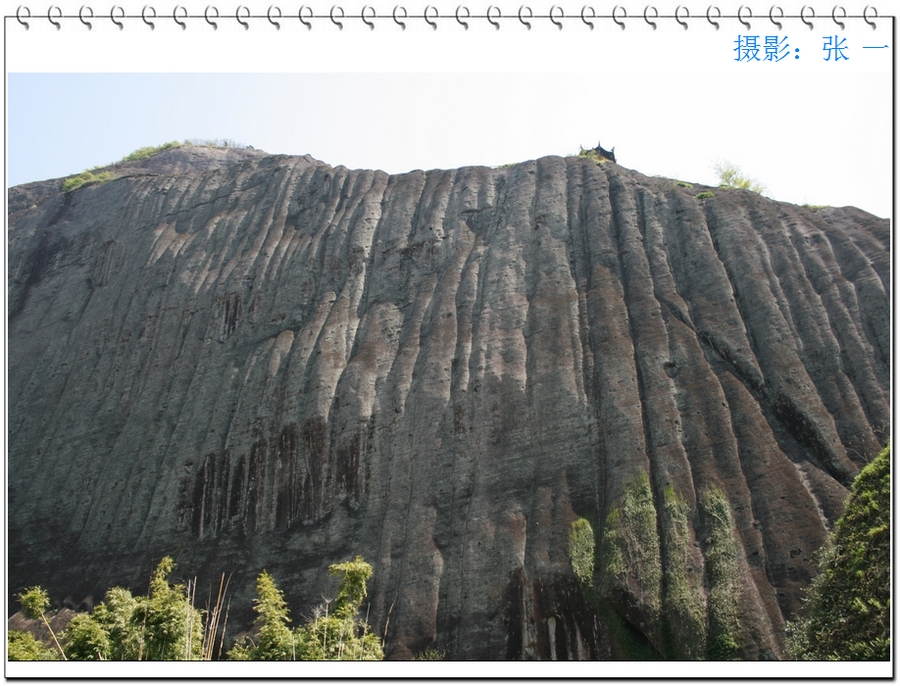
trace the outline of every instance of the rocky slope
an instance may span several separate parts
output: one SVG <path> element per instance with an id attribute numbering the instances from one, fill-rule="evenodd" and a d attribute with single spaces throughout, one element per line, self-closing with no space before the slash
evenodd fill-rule
<path id="1" fill-rule="evenodd" d="M 111 172 L 117 177 L 161 175 L 212 170 L 229 166 L 251 159 L 267 156 L 267 153 L 252 148 L 218 147 L 188 144 L 164 150 L 160 153 L 135 162 L 121 162 L 99 167 L 92 170 L 96 174 Z M 64 178 L 56 178 L 16 186 L 8 189 L 8 213 L 14 217 L 23 210 L 32 209 L 50 197 L 59 193 Z"/>
<path id="2" fill-rule="evenodd" d="M 433 645 L 455 658 L 695 657 L 709 655 L 726 619 L 738 655 L 749 658 L 783 656 L 782 630 L 816 569 L 810 555 L 822 544 L 854 476 L 887 437 L 890 411 L 890 239 L 888 222 L 852 208 L 814 210 L 775 202 L 746 191 L 689 187 L 589 159 L 549 157 L 501 169 L 473 168 L 394 175 L 329 166 L 309 158 L 247 154 L 245 159 L 174 170 L 145 166 L 136 174 L 65 194 L 11 189 L 8 243 L 8 594 L 42 583 L 58 603 L 87 607 L 114 583 L 145 592 L 148 576 L 164 553 L 176 557 L 179 575 L 206 583 L 232 572 L 232 627 L 249 626 L 255 575 L 265 567 L 284 589 L 297 617 L 334 590 L 326 565 L 360 554 L 374 565 L 368 620 L 386 639 L 387 656 L 402 659 Z M 577 584 L 567 550 L 570 525 L 583 516 L 598 538 L 594 589 Z M 647 526 L 615 529 L 632 514 Z"/>

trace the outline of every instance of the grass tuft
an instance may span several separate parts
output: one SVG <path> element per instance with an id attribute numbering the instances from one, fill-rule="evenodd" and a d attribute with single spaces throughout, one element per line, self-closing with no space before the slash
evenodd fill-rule
<path id="1" fill-rule="evenodd" d="M 60 188 L 62 192 L 69 192 L 81 187 L 91 185 L 101 184 L 116 178 L 114 174 L 110 171 L 102 172 L 96 174 L 91 171 L 86 171 L 79 174 L 72 175 L 63 179 Z"/>

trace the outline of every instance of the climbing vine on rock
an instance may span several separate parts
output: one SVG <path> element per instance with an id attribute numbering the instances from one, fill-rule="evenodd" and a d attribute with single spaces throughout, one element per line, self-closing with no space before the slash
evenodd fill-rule
<path id="1" fill-rule="evenodd" d="M 662 570 L 660 560 L 660 545 L 657 530 L 656 511 L 648 475 L 644 472 L 638 472 L 627 484 L 622 498 L 610 511 L 606 518 L 601 543 L 601 557 L 603 561 L 601 588 L 608 594 L 614 586 L 630 589 L 637 597 L 641 605 L 657 616 L 661 607 L 661 590 Z"/>
<path id="2" fill-rule="evenodd" d="M 613 503 L 605 520 L 599 544 L 597 611 L 608 625 L 623 657 L 637 659 L 733 659 L 740 655 L 741 640 L 738 610 L 740 587 L 736 544 L 730 507 L 725 494 L 714 486 L 701 491 L 695 511 L 684 496 L 667 484 L 655 497 L 648 475 L 639 471 L 625 486 L 622 496 Z M 587 581 L 584 564 L 576 553 L 588 550 L 589 546 L 582 541 L 589 527 L 576 521 L 570 532 L 570 555 L 576 576 L 585 588 Z M 702 554 L 696 550 L 697 534 L 702 540 Z"/>
<path id="3" fill-rule="evenodd" d="M 709 631 L 709 654 L 711 659 L 730 659 L 736 657 L 739 647 L 738 595 L 740 589 L 737 562 L 737 550 L 730 507 L 724 493 L 715 486 L 702 492 L 699 501 L 701 529 L 704 533 L 708 601 L 707 612 Z"/>
<path id="4" fill-rule="evenodd" d="M 706 650 L 706 604 L 703 589 L 702 568 L 691 558 L 693 534 L 690 524 L 691 508 L 685 499 L 675 491 L 671 485 L 667 485 L 663 491 L 662 526 L 663 598 L 664 630 L 666 634 L 668 656 L 674 659 L 698 659 L 703 658 Z"/>
<path id="5" fill-rule="evenodd" d="M 569 535 L 569 553 L 574 573 L 584 590 L 592 589 L 594 573 L 595 539 L 593 528 L 587 519 L 581 518 L 571 524 Z"/>

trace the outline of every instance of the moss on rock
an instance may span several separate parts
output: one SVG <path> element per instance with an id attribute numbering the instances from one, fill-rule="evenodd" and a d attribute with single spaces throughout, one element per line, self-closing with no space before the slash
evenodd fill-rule
<path id="1" fill-rule="evenodd" d="M 595 540 L 593 528 L 587 519 L 581 518 L 571 524 L 569 536 L 569 553 L 574 573 L 579 582 L 586 591 L 593 588 L 595 546 Z"/>
<path id="2" fill-rule="evenodd" d="M 704 548 L 706 563 L 706 579 L 708 591 L 708 604 L 707 608 L 709 653 L 710 658 L 716 660 L 733 659 L 737 657 L 740 644 L 738 612 L 738 596 L 740 589 L 737 562 L 737 550 L 730 507 L 724 493 L 716 487 L 711 487 L 702 493 L 698 503 L 702 530 L 704 535 Z"/>
<path id="3" fill-rule="evenodd" d="M 702 570 L 693 561 L 691 554 L 693 536 L 689 521 L 691 509 L 687 501 L 676 492 L 672 486 L 666 486 L 663 492 L 662 526 L 663 572 L 663 595 L 664 629 L 667 641 L 667 656 L 673 659 L 700 659 L 704 657 L 706 646 L 706 601 L 702 586 Z"/>

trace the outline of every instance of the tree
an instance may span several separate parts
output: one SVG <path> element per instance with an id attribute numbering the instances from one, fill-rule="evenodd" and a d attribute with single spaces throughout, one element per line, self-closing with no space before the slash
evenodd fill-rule
<path id="1" fill-rule="evenodd" d="M 329 565 L 329 572 L 333 575 L 342 577 L 335 603 L 334 615 L 343 618 L 353 618 L 358 612 L 360 606 L 367 594 L 366 584 L 373 571 L 371 565 L 363 560 L 359 555 L 353 561 Z"/>
<path id="2" fill-rule="evenodd" d="M 203 629 L 202 616 L 193 606 L 183 584 L 170 585 L 167 578 L 175 566 L 171 557 L 165 556 L 159 564 L 151 580 L 149 597 L 139 599 L 130 620 L 135 627 L 139 626 L 142 639 L 138 659 L 155 660 L 184 660 L 199 659 L 201 655 Z"/>
<path id="3" fill-rule="evenodd" d="M 108 632 L 92 614 L 80 613 L 74 617 L 66 628 L 66 652 L 69 659 L 76 660 L 107 660 L 110 653 L 110 640 Z"/>
<path id="4" fill-rule="evenodd" d="M 104 655 L 104 659 L 123 660 L 138 660 L 141 653 L 141 636 L 140 627 L 134 625 L 133 616 L 139 601 L 126 589 L 119 587 L 115 587 L 107 591 L 104 602 L 94 608 L 92 616 L 102 629 L 107 634 L 109 642 L 109 653 Z"/>
<path id="5" fill-rule="evenodd" d="M 756 180 L 745 177 L 738 167 L 728 162 L 721 161 L 716 163 L 715 169 L 719 177 L 720 186 L 730 188 L 747 189 L 759 194 L 765 192 L 765 187 Z"/>
<path id="6" fill-rule="evenodd" d="M 256 609 L 263 621 L 259 636 L 258 652 L 255 659 L 272 660 L 287 660 L 294 659 L 293 641 L 291 631 L 288 626 L 290 621 L 289 612 L 281 590 L 276 585 L 273 578 L 264 570 L 257 581 L 257 598 Z"/>
<path id="7" fill-rule="evenodd" d="M 289 625 L 289 612 L 281 590 L 277 587 L 271 575 L 265 569 L 257 578 L 257 597 L 254 604 L 254 609 L 259 616 L 261 624 L 255 645 L 248 637 L 243 642 L 236 644 L 228 654 L 228 659 L 241 660 L 295 660 L 295 640 Z"/>
<path id="8" fill-rule="evenodd" d="M 78 614 L 70 623 L 66 631 L 66 652 L 71 659 L 86 660 L 186 660 L 200 659 L 203 630 L 202 614 L 194 608 L 185 586 L 181 584 L 172 585 L 166 580 L 174 568 L 174 561 L 169 557 L 164 557 L 157 567 L 151 579 L 149 596 L 134 596 L 127 589 L 116 587 L 108 591 L 103 602 L 89 614 Z"/>
<path id="9" fill-rule="evenodd" d="M 844 514 L 838 521 L 821 554 L 820 571 L 809 588 L 806 606 L 807 616 L 788 626 L 789 653 L 796 659 L 825 660 L 890 660 L 890 568 L 891 562 L 890 505 L 890 444 L 854 479 Z"/>
<path id="10" fill-rule="evenodd" d="M 8 632 L 8 659 L 11 661 L 36 661 L 59 660 L 59 653 L 49 649 L 39 641 L 30 633 L 25 631 L 10 629 Z"/>
<path id="11" fill-rule="evenodd" d="M 372 574 L 372 566 L 357 555 L 354 560 L 328 566 L 330 574 L 342 577 L 336 598 L 334 612 L 329 616 L 327 603 L 324 616 L 320 613 L 308 624 L 298 632 L 299 642 L 303 649 L 305 659 L 348 660 L 383 660 L 383 650 L 381 642 L 364 621 L 357 618 L 361 604 L 367 594 L 366 583 Z"/>
<path id="12" fill-rule="evenodd" d="M 289 612 L 281 591 L 275 584 L 274 580 L 265 570 L 257 579 L 257 597 L 254 608 L 259 616 L 260 627 L 255 642 L 248 637 L 229 651 L 228 658 L 235 660 L 383 660 L 382 643 L 365 622 L 357 618 L 360 606 L 367 594 L 366 583 L 372 573 L 372 567 L 358 556 L 354 560 L 329 566 L 330 573 L 342 577 L 333 608 L 328 602 L 316 609 L 310 622 L 293 630 L 289 628 Z"/>
<path id="13" fill-rule="evenodd" d="M 148 596 L 135 596 L 125 588 L 111 588 L 91 613 L 77 613 L 58 641 L 44 614 L 50 603 L 47 593 L 39 587 L 26 588 L 18 597 L 27 616 L 45 621 L 61 659 L 86 660 L 180 660 L 211 659 L 210 645 L 204 652 L 204 637 L 209 627 L 204 627 L 203 614 L 194 607 L 191 584 L 170 584 L 168 578 L 176 565 L 171 557 L 164 557 L 152 575 Z M 382 643 L 358 616 L 360 606 L 367 594 L 366 583 L 372 573 L 372 567 L 359 556 L 352 561 L 331 565 L 329 571 L 342 578 L 332 609 L 328 601 L 306 625 L 291 630 L 289 611 L 282 592 L 268 572 L 264 570 L 257 579 L 257 598 L 254 603 L 259 627 L 254 640 L 248 637 L 228 651 L 228 659 L 251 660 L 332 659 L 359 660 L 383 659 Z M 28 633 L 10 630 L 8 634 L 8 653 L 11 660 L 35 660 L 58 659 L 57 655 Z M 211 643 L 213 633 L 205 636 Z"/>
<path id="14" fill-rule="evenodd" d="M 49 597 L 46 591 L 38 586 L 34 586 L 27 589 L 19 594 L 17 597 L 22 606 L 23 612 L 26 616 L 32 619 L 39 619 L 43 620 L 62 659 L 65 660 L 66 656 L 56 636 L 45 615 L 45 611 L 50 605 Z"/>

